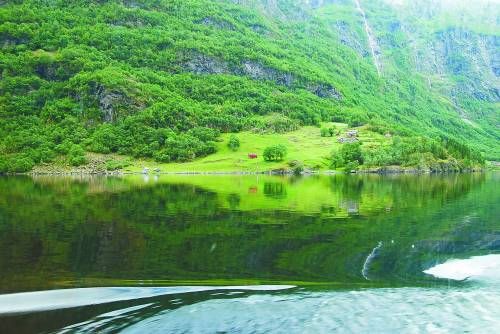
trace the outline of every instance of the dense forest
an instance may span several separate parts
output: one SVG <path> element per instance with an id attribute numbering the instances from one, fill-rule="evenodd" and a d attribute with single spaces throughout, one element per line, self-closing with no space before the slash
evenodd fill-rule
<path id="1" fill-rule="evenodd" d="M 352 147 L 332 156 L 332 164 L 412 165 L 422 161 L 453 161 L 457 168 L 476 166 L 500 158 L 498 123 L 498 96 L 489 96 L 480 102 L 464 93 L 453 104 L 443 92 L 430 88 L 426 79 L 408 64 L 403 32 L 385 33 L 385 38 L 393 38 L 390 50 L 393 62 L 385 61 L 385 68 L 374 67 L 372 58 L 352 45 L 360 42 L 355 37 L 347 41 L 338 33 L 359 23 L 353 33 L 362 28 L 354 2 L 326 3 L 319 7 L 297 1 L 122 0 L 92 1 L 27 0 L 0 2 L 0 172 L 24 172 L 63 155 L 71 165 L 85 165 L 87 152 L 112 153 L 164 162 L 184 162 L 214 153 L 221 133 L 234 133 L 266 126 L 263 116 L 276 115 L 284 132 L 307 125 L 320 126 L 322 122 L 341 122 L 353 127 L 365 125 L 375 132 L 394 135 L 393 143 L 378 150 L 362 151 L 360 157 L 350 158 Z M 378 14 L 371 4 L 367 10 L 379 18 L 387 19 L 391 14 L 389 5 L 384 5 L 387 13 Z M 475 123 L 462 114 L 468 113 L 486 121 Z M 460 68 L 458 74 L 466 80 L 468 71 Z M 375 34 L 384 27 L 375 25 Z M 459 58 L 453 65 L 461 66 Z"/>

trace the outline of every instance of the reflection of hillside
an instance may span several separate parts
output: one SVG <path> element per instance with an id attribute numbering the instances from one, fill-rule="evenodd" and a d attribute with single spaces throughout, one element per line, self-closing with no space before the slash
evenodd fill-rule
<path id="1" fill-rule="evenodd" d="M 123 178 L 101 179 L 100 192 L 88 192 L 88 184 L 80 180 L 74 183 L 40 182 L 25 178 L 0 178 L 0 287 L 7 289 L 7 281 L 34 287 L 52 282 L 54 278 L 75 280 L 96 277 L 135 279 L 249 279 L 361 281 L 359 268 L 370 251 L 379 241 L 383 241 L 380 258 L 369 273 L 375 277 L 382 270 L 390 277 L 399 272 L 417 272 L 425 242 L 431 246 L 457 231 L 459 237 L 480 233 L 475 238 L 484 236 L 495 228 L 497 195 L 494 176 L 476 175 L 379 177 L 375 176 L 347 177 L 341 175 L 332 177 L 290 178 L 268 177 L 197 177 L 159 178 L 157 183 L 144 185 L 144 180 Z M 462 218 L 473 213 L 475 217 L 467 224 Z M 482 222 L 484 228 L 474 230 L 475 222 Z M 405 263 L 414 267 L 403 269 Z M 478 202 L 486 206 L 481 211 Z M 416 244 L 415 251 L 408 248 Z"/>
<path id="2" fill-rule="evenodd" d="M 242 210 L 280 209 L 307 212 L 322 212 L 324 207 L 334 207 L 336 214 L 344 217 L 350 214 L 371 214 L 375 212 L 388 211 L 395 205 L 402 207 L 408 205 L 408 195 L 415 201 L 411 205 L 426 205 L 429 198 L 435 201 L 438 197 L 444 202 L 467 193 L 471 185 L 484 178 L 484 174 L 446 175 L 424 175 L 417 177 L 410 175 L 384 176 L 375 175 L 353 176 L 336 175 L 329 177 L 311 177 L 303 178 L 268 176 L 242 176 L 234 175 L 224 176 L 174 175 L 148 176 L 138 175 L 123 177 L 55 177 L 39 176 L 35 178 L 36 183 L 51 186 L 59 192 L 73 191 L 75 187 L 81 187 L 87 194 L 112 193 L 139 190 L 147 188 L 159 188 L 155 192 L 161 194 L 161 184 L 182 184 L 194 186 L 209 190 L 219 195 L 221 206 L 235 209 L 236 202 L 227 200 L 229 195 L 238 197 L 237 209 Z"/>

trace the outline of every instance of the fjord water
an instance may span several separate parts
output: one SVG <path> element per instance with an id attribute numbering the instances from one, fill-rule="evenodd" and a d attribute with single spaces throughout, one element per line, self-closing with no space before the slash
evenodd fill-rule
<path id="1" fill-rule="evenodd" d="M 256 176 L 167 176 L 79 177 L 0 177 L 0 333 L 42 332 L 209 333 L 221 332 L 256 333 L 404 332 L 417 333 L 492 332 L 500 327 L 500 174 L 477 174 L 452 175 L 347 176 L 341 175 L 300 177 Z"/>

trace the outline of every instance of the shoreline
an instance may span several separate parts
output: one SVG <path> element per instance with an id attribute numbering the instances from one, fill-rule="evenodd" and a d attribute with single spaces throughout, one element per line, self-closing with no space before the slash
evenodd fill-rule
<path id="1" fill-rule="evenodd" d="M 292 176 L 334 175 L 416 175 L 449 174 L 458 174 L 481 173 L 489 171 L 495 171 L 495 169 L 489 169 L 485 168 L 477 169 L 470 169 L 458 171 L 454 170 L 439 171 L 433 170 L 421 170 L 412 168 L 406 169 L 381 169 L 375 170 L 371 169 L 348 172 L 336 170 L 310 171 L 296 173 L 292 170 L 268 171 L 150 171 L 146 172 L 142 171 L 93 171 L 67 171 L 45 172 L 8 173 L 3 175 L 8 176 L 22 175 L 29 176 L 76 176 L 80 175 L 91 176 L 117 176 L 140 175 L 148 176 L 171 175 L 259 175 Z"/>

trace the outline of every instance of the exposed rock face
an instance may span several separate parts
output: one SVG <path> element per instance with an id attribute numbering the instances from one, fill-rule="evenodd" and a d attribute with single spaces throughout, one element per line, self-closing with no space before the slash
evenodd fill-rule
<path id="1" fill-rule="evenodd" d="M 27 37 L 18 37 L 9 35 L 4 33 L 0 38 L 0 45 L 2 48 L 6 48 L 11 47 L 22 44 L 26 44 L 29 40 L 29 38 Z"/>
<path id="2" fill-rule="evenodd" d="M 280 85 L 291 87 L 295 79 L 292 74 L 280 72 L 272 68 L 263 65 L 257 62 L 247 60 L 243 62 L 242 66 L 242 70 L 244 74 L 249 76 L 254 79 L 259 80 L 268 80 L 273 81 Z"/>
<path id="3" fill-rule="evenodd" d="M 122 113 L 128 112 L 132 112 L 138 110 L 138 106 L 134 105 L 133 101 L 129 98 L 122 92 L 108 89 L 102 85 L 98 84 L 96 87 L 94 94 L 96 100 L 98 104 L 102 119 L 105 122 L 115 122 Z"/>
<path id="4" fill-rule="evenodd" d="M 206 17 L 197 23 L 207 26 L 210 26 L 215 28 L 220 29 L 234 30 L 235 28 L 232 23 L 223 20 L 211 17 Z"/>
<path id="5" fill-rule="evenodd" d="M 351 1 L 349 0 L 305 0 L 311 8 L 316 9 L 323 7 L 330 4 L 347 4 Z"/>
<path id="6" fill-rule="evenodd" d="M 270 32 L 265 26 L 258 24 L 253 24 L 249 26 L 251 30 L 252 29 L 255 32 L 262 35 L 269 35 L 270 33 Z"/>
<path id="7" fill-rule="evenodd" d="M 103 120 L 106 122 L 114 122 L 117 117 L 116 111 L 114 107 L 118 102 L 122 100 L 122 96 L 120 94 L 111 92 L 101 94 L 99 98 L 99 106 L 103 114 Z"/>
<path id="8" fill-rule="evenodd" d="M 37 74 L 37 75 L 46 80 L 55 80 L 57 76 L 56 77 L 57 65 L 55 64 L 38 64 L 35 70 Z"/>
<path id="9" fill-rule="evenodd" d="M 499 89 L 500 85 L 500 36 L 482 35 L 468 30 L 456 28 L 450 28 L 435 33 L 432 40 L 426 41 L 421 40 L 413 46 L 416 70 L 428 76 L 439 75 L 441 81 L 444 77 L 452 82 L 448 93 L 454 100 L 461 96 L 466 96 L 483 101 L 496 102 L 500 101 Z M 456 82 L 453 77 L 461 77 Z"/>
<path id="10" fill-rule="evenodd" d="M 231 71 L 227 63 L 218 59 L 204 55 L 199 53 L 195 53 L 191 58 L 192 59 L 187 60 L 184 67 L 190 72 L 198 74 L 217 74 L 230 73 Z"/>
<path id="11" fill-rule="evenodd" d="M 341 93 L 338 91 L 332 86 L 328 84 L 323 84 L 319 83 L 321 84 L 308 84 L 307 89 L 319 97 L 326 98 L 331 98 L 340 100 L 342 97 Z"/>
<path id="12" fill-rule="evenodd" d="M 247 76 L 255 80 L 264 80 L 271 81 L 279 85 L 285 86 L 289 88 L 303 88 L 308 90 L 317 96 L 323 98 L 341 99 L 342 95 L 337 89 L 330 84 L 324 83 L 310 82 L 298 77 L 291 73 L 280 71 L 253 60 L 245 60 L 239 65 L 232 65 L 215 57 L 208 56 L 197 52 L 181 56 L 181 67 L 185 70 L 192 73 L 205 75 L 214 74 L 229 74 Z"/>
<path id="13" fill-rule="evenodd" d="M 338 32 L 340 42 L 354 50 L 356 53 L 363 57 L 368 57 L 370 53 L 369 52 L 366 44 L 360 38 L 351 28 L 347 22 L 343 21 L 338 21 L 332 27 L 333 30 Z"/>

